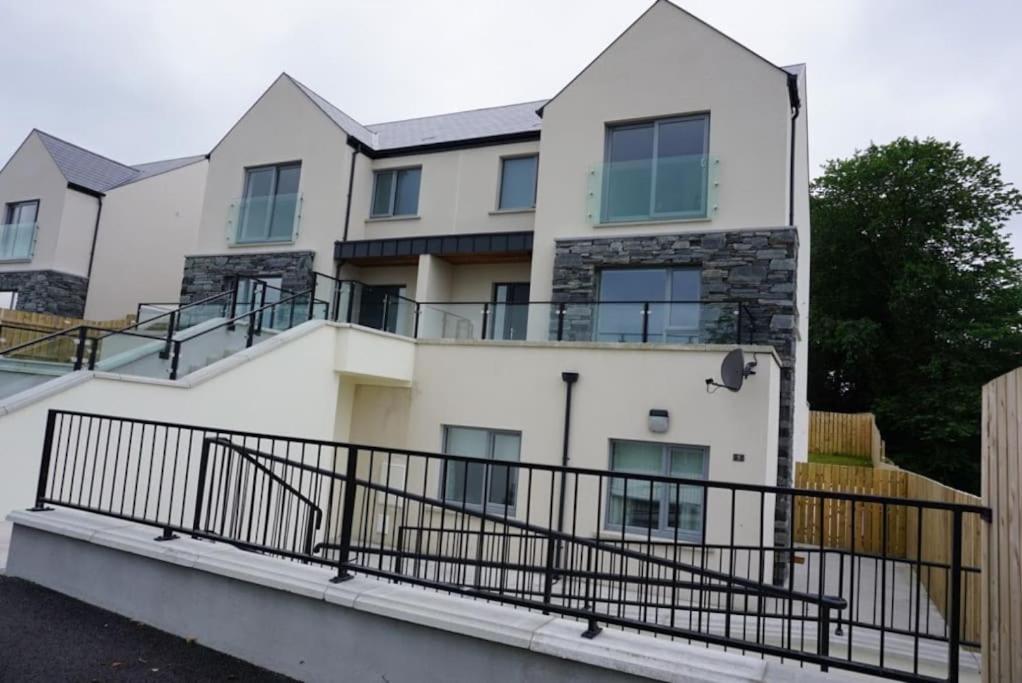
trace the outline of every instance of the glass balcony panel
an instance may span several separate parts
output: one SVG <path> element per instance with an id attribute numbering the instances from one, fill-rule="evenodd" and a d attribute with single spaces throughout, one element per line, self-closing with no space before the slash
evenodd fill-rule
<path id="1" fill-rule="evenodd" d="M 587 219 L 592 224 L 712 218 L 717 209 L 717 195 L 719 187 L 719 162 L 716 158 L 701 154 L 684 154 L 647 159 L 605 162 L 594 167 L 588 172 L 586 206 Z"/>
<path id="2" fill-rule="evenodd" d="M 25 261 L 32 259 L 37 228 L 37 223 L 11 223 L 0 225 L 0 261 Z"/>
<path id="3" fill-rule="evenodd" d="M 426 339 L 443 339 L 476 340 L 482 339 L 484 303 L 451 303 L 420 303 L 420 313 L 418 337 Z"/>
<path id="4" fill-rule="evenodd" d="M 297 193 L 283 193 L 274 195 L 244 197 L 235 200 L 230 206 L 227 225 L 228 240 L 235 244 L 256 244 L 264 242 L 281 242 L 292 241 L 297 233 L 300 221 L 301 205 L 301 195 Z"/>

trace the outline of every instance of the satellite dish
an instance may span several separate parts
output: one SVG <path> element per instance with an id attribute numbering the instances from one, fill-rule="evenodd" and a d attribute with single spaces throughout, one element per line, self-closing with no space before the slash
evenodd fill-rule
<path id="1" fill-rule="evenodd" d="M 707 386 L 722 387 L 734 392 L 738 391 L 742 388 L 744 380 L 751 375 L 755 374 L 756 361 L 746 363 L 742 349 L 736 348 L 728 353 L 722 361 L 720 374 L 721 382 L 716 382 L 712 378 L 706 380 Z"/>

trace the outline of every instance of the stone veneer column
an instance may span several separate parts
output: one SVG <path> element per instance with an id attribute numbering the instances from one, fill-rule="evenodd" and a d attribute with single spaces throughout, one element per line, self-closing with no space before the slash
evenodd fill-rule
<path id="1" fill-rule="evenodd" d="M 701 268 L 702 299 L 709 301 L 739 300 L 745 302 L 754 323 L 753 329 L 742 333 L 745 343 L 768 344 L 774 347 L 782 361 L 776 486 L 791 486 L 794 406 L 794 371 L 797 328 L 796 285 L 798 238 L 794 228 L 769 229 L 561 240 L 556 241 L 552 299 L 561 302 L 585 302 L 599 299 L 599 273 L 602 268 L 667 266 Z M 575 339 L 592 337 L 592 313 L 585 307 L 569 307 L 564 324 Z M 790 536 L 790 499 L 778 499 L 775 514 L 775 545 L 787 546 Z M 780 582 L 786 580 L 787 558 L 781 558 L 775 563 L 774 580 Z"/>
<path id="2" fill-rule="evenodd" d="M 282 277 L 282 289 L 299 292 L 312 287 L 314 251 L 292 251 L 268 253 L 243 253 L 186 257 L 181 290 L 182 302 L 196 301 L 230 289 L 230 280 L 236 277 Z"/>
<path id="3" fill-rule="evenodd" d="M 80 276 L 52 270 L 0 272 L 0 290 L 17 290 L 17 310 L 45 313 L 74 318 L 81 318 L 84 314 L 89 279 Z"/>

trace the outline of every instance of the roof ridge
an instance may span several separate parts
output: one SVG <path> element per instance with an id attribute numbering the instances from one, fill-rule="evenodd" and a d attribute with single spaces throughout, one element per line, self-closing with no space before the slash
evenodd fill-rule
<path id="1" fill-rule="evenodd" d="M 87 153 L 105 160 L 132 171 L 139 171 L 134 166 L 128 165 L 96 152 L 57 136 L 37 128 L 33 128 L 34 132 L 53 139 L 57 141 L 70 146 Z"/>
<path id="2" fill-rule="evenodd" d="M 496 105 L 484 107 L 480 107 L 443 113 L 379 122 L 363 125 L 369 128 L 376 126 L 407 122 L 437 117 L 468 113 L 519 106 L 531 105 L 548 101 L 547 99 L 539 99 L 500 105 Z"/>

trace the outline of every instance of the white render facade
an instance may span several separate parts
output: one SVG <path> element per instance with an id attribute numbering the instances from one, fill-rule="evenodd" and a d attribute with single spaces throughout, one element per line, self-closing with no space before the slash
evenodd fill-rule
<path id="1" fill-rule="evenodd" d="M 63 408 L 431 451 L 450 450 L 477 432 L 511 435 L 523 462 L 561 463 L 565 372 L 579 373 L 569 453 L 571 465 L 601 469 L 635 466 L 657 448 L 697 453 L 703 469 L 686 475 L 751 484 L 790 485 L 794 460 L 805 457 L 808 423 L 806 392 L 809 226 L 805 67 L 777 67 L 672 4 L 659 0 L 551 100 L 383 124 L 361 125 L 287 74 L 280 75 L 207 155 L 90 194 L 70 186 L 33 132 L 0 175 L 0 203 L 7 207 L 39 197 L 35 247 L 29 260 L 0 263 L 0 291 L 7 272 L 60 270 L 85 279 L 88 294 L 78 314 L 98 320 L 133 313 L 140 302 L 197 301 L 233 291 L 232 306 L 288 300 L 289 330 L 231 357 L 231 332 L 221 332 L 224 349 L 204 350 L 167 377 L 164 357 L 114 362 L 0 399 L 1 467 L 14 473 L 0 490 L 0 513 L 29 503 L 45 409 Z M 740 392 L 709 390 L 727 352 L 738 347 L 759 364 Z M 745 530 L 783 540 L 789 520 L 779 507 L 775 526 Z M 650 411 L 667 411 L 666 430 L 651 431 Z M 295 309 L 308 303 L 309 314 L 328 322 L 295 321 Z M 707 536 L 720 534 L 707 510 Z"/>

